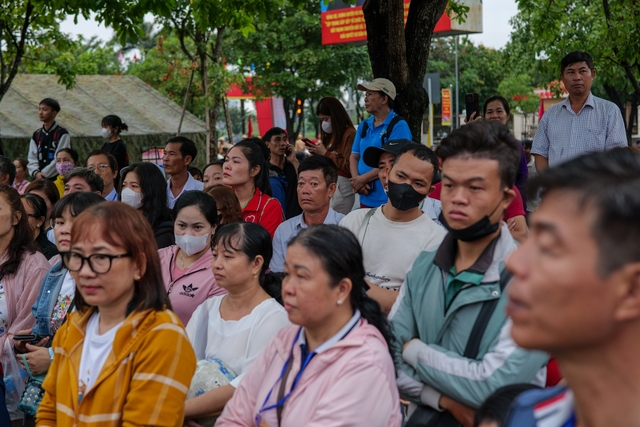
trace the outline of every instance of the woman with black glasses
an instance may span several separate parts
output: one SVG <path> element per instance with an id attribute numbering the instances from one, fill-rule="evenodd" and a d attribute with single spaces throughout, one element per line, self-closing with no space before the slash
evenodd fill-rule
<path id="1" fill-rule="evenodd" d="M 74 222 L 69 250 L 63 254 L 64 262 L 74 278 L 77 286 L 76 301 L 77 312 L 71 313 L 52 341 L 57 353 L 42 387 L 45 393 L 37 415 L 38 423 L 42 425 L 113 425 L 182 426 L 185 397 L 196 367 L 196 358 L 180 320 L 170 309 L 171 305 L 162 282 L 162 275 L 152 229 L 141 213 L 123 203 L 103 203 L 84 211 Z"/>

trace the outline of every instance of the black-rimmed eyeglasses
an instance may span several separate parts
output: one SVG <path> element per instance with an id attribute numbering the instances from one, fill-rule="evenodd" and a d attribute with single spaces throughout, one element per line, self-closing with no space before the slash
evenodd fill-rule
<path id="1" fill-rule="evenodd" d="M 114 259 L 131 257 L 133 255 L 128 253 L 119 255 L 99 254 L 93 254 L 87 257 L 73 251 L 68 251 L 61 254 L 65 266 L 69 271 L 74 272 L 80 271 L 83 267 L 86 260 L 87 261 L 91 270 L 97 274 L 105 274 L 109 272 L 111 268 Z"/>

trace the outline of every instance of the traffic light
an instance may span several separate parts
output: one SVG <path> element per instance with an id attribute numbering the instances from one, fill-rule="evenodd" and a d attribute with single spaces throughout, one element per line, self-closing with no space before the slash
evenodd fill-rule
<path id="1" fill-rule="evenodd" d="M 302 113 L 302 100 L 298 99 L 296 102 L 297 108 L 296 113 L 299 115 L 303 114 Z"/>

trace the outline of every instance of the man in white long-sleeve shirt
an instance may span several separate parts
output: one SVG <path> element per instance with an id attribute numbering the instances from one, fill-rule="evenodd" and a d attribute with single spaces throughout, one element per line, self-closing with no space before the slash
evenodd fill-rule
<path id="1" fill-rule="evenodd" d="M 69 132 L 55 121 L 55 119 L 60 110 L 60 105 L 56 100 L 49 98 L 44 98 L 39 105 L 39 118 L 43 123 L 43 127 L 35 131 L 30 141 L 27 167 L 30 175 L 36 179 L 41 179 L 52 178 L 58 175 L 55 166 L 55 159 L 58 151 L 71 146 Z"/>

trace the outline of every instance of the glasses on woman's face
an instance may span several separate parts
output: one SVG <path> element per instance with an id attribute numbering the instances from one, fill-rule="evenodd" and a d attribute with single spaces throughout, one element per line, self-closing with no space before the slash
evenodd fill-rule
<path id="1" fill-rule="evenodd" d="M 91 270 L 97 274 L 105 274 L 109 272 L 111 268 L 113 260 L 115 259 L 131 257 L 133 255 L 128 253 L 119 255 L 99 254 L 93 254 L 87 257 L 84 256 L 74 251 L 62 252 L 62 258 L 65 266 L 69 271 L 74 272 L 80 271 L 83 267 L 86 260 L 87 261 Z"/>

